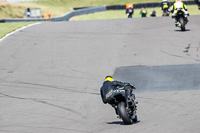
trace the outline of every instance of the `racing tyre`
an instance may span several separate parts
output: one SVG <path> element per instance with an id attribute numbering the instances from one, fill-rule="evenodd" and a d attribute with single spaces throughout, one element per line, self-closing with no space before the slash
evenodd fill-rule
<path id="1" fill-rule="evenodd" d="M 179 20 L 179 21 L 181 25 L 180 29 L 181 27 L 181 31 L 185 31 L 185 23 L 183 18 L 181 17 Z"/>
<path id="2" fill-rule="evenodd" d="M 124 102 L 120 102 L 118 105 L 118 109 L 119 115 L 122 119 L 125 125 L 126 124 L 127 125 L 132 124 L 132 120 L 128 114 L 126 110 L 125 103 Z"/>

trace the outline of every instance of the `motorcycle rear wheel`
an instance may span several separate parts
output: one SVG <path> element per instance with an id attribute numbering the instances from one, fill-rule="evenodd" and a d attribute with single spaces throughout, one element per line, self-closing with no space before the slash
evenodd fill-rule
<path id="1" fill-rule="evenodd" d="M 132 124 L 133 121 L 132 120 L 128 114 L 126 109 L 125 104 L 124 102 L 120 102 L 118 105 L 118 109 L 119 115 L 122 119 L 125 125 L 126 124 L 127 125 Z"/>
<path id="2" fill-rule="evenodd" d="M 185 31 L 185 23 L 183 18 L 181 17 L 179 20 L 179 21 L 181 25 L 180 29 L 181 27 L 181 31 Z"/>

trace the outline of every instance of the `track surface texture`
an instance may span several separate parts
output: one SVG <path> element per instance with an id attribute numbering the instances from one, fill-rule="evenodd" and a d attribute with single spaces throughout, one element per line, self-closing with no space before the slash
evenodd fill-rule
<path id="1" fill-rule="evenodd" d="M 123 19 L 91 21 L 67 22 L 43 23 L 23 29 L 8 37 L 0 42 L 0 133 L 117 133 L 200 133 L 200 42 L 200 16 L 190 16 L 186 31 L 182 32 L 174 26 L 173 21 L 170 17 L 162 18 L 149 18 Z M 135 92 L 138 103 L 138 122 L 131 125 L 124 125 L 122 121 L 116 117 L 114 110 L 110 105 L 103 104 L 99 94 L 99 90 L 103 82 L 106 75 L 114 75 L 116 80 L 133 83 L 137 88 Z"/>

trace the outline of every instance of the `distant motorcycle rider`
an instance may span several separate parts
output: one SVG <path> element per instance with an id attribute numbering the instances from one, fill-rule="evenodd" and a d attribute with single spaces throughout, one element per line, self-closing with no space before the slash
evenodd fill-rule
<path id="1" fill-rule="evenodd" d="M 163 0 L 161 4 L 161 10 L 163 11 L 163 15 L 161 16 L 164 16 L 164 13 L 167 12 L 168 12 L 169 8 L 169 2 L 167 0 Z"/>
<path id="2" fill-rule="evenodd" d="M 126 9 L 126 13 L 128 17 L 128 18 L 132 18 L 133 12 L 134 14 L 134 9 L 129 5 L 130 6 Z"/>
<path id="3" fill-rule="evenodd" d="M 140 13 L 141 17 L 146 17 L 147 13 L 147 10 L 145 8 L 141 8 Z"/>
<path id="4" fill-rule="evenodd" d="M 111 102 L 108 97 L 107 99 L 107 94 L 113 90 L 116 90 L 121 88 L 125 89 L 125 94 L 128 100 L 128 103 L 131 104 L 137 103 L 136 99 L 135 101 L 135 96 L 132 92 L 134 88 L 135 90 L 135 87 L 129 83 L 125 83 L 117 81 L 114 81 L 113 77 L 111 76 L 106 76 L 105 81 L 104 81 L 102 86 L 100 90 L 102 100 L 104 104 L 108 103 L 109 104 L 113 107 L 115 108 L 116 113 L 117 115 L 117 111 L 115 107 L 113 106 L 114 102 L 114 101 L 111 100 Z"/>
<path id="5" fill-rule="evenodd" d="M 188 11 L 187 13 L 187 8 L 185 4 L 182 2 L 180 1 L 182 0 L 176 0 L 176 2 L 170 7 L 169 11 L 171 11 L 173 20 L 174 20 L 176 28 L 179 24 L 177 18 L 177 11 L 178 13 L 177 9 L 180 8 L 182 8 L 180 9 L 184 12 L 186 19 L 186 25 L 188 21 L 187 15 L 188 17 L 189 15 Z"/>
<path id="6" fill-rule="evenodd" d="M 152 17 L 156 17 L 156 11 L 154 9 L 150 15 Z"/>

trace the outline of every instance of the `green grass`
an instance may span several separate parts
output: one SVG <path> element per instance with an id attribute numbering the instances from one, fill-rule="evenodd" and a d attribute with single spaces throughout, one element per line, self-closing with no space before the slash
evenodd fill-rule
<path id="1" fill-rule="evenodd" d="M 71 18 L 70 21 L 87 20 L 92 20 L 109 19 L 113 19 L 126 18 L 125 10 L 111 10 L 109 11 L 96 13 L 92 14 L 77 16 Z M 198 10 L 196 5 L 188 5 L 187 7 L 190 14 L 191 15 L 200 15 L 200 10 Z M 160 8 L 158 7 L 154 8 L 146 8 L 148 12 L 147 17 L 150 17 L 150 13 L 154 10 L 156 11 L 157 15 L 157 17 L 161 17 L 162 16 L 162 12 Z M 139 15 L 140 9 L 136 9 L 135 8 L 133 17 L 135 18 L 139 18 L 141 16 Z"/>
<path id="2" fill-rule="evenodd" d="M 4 37 L 5 35 L 11 32 L 16 30 L 17 29 L 30 24 L 34 22 L 17 22 L 15 23 L 0 23 L 0 38 Z"/>

